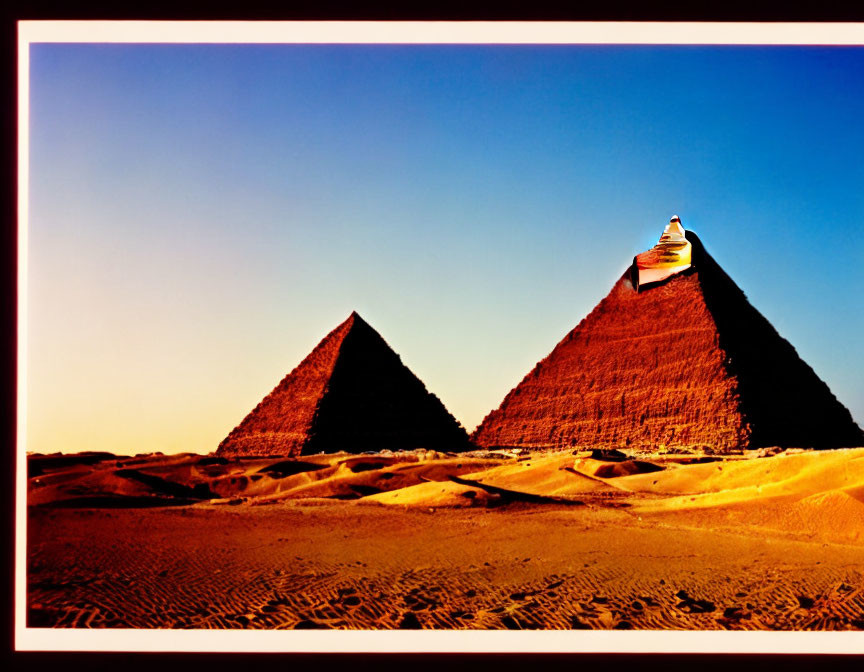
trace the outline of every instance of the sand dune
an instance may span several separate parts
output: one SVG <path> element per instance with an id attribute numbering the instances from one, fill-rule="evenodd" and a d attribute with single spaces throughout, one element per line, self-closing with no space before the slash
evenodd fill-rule
<path id="1" fill-rule="evenodd" d="M 790 502 L 808 501 L 800 506 L 807 509 L 835 506 L 842 501 L 846 510 L 855 511 L 864 489 L 864 448 L 782 453 L 770 457 L 723 459 L 688 464 L 686 459 L 661 455 L 613 460 L 591 458 L 590 452 L 537 453 L 519 458 L 484 454 L 450 455 L 427 450 L 354 456 L 344 453 L 315 455 L 296 459 L 273 458 L 213 458 L 187 454 L 129 459 L 110 456 L 88 463 L 70 456 L 66 464 L 57 457 L 34 469 L 27 500 L 31 506 L 74 505 L 77 500 L 91 507 L 99 497 L 107 503 L 152 497 L 159 502 L 187 504 L 191 501 L 264 505 L 287 499 L 362 499 L 369 502 L 407 506 L 483 506 L 499 504 L 510 493 L 545 498 L 623 505 L 641 513 L 733 506 L 774 499 Z M 817 496 L 832 493 L 834 498 Z"/>
<path id="2" fill-rule="evenodd" d="M 457 455 L 428 451 L 314 455 L 295 459 L 272 457 L 222 458 L 196 455 L 120 457 L 31 456 L 28 498 L 28 615 L 30 625 L 61 627 L 298 628 L 493 628 L 864 629 L 864 448 L 701 461 L 692 456 L 646 455 L 598 459 L 589 452 L 535 453 L 518 457 L 479 452 Z"/>
<path id="3" fill-rule="evenodd" d="M 619 480 L 621 485 L 635 492 L 665 495 L 663 499 L 653 499 L 635 503 L 643 511 L 653 510 L 710 507 L 775 498 L 799 499 L 823 492 L 864 486 L 864 449 L 840 450 L 783 454 L 760 459 L 725 461 L 679 466 L 659 474 L 644 474 L 624 477 Z"/>
<path id="4" fill-rule="evenodd" d="M 112 499 L 152 497 L 164 500 L 173 496 L 187 503 L 189 499 L 219 503 L 240 502 L 258 505 L 272 503 L 283 499 L 306 498 L 354 499 L 432 481 L 448 481 L 448 475 L 470 473 L 507 462 L 505 457 L 455 457 L 433 451 L 417 451 L 355 456 L 346 453 L 324 454 L 292 459 L 276 457 L 213 458 L 197 455 L 155 456 L 149 460 L 112 457 L 86 466 L 70 457 L 66 464 L 55 459 L 50 468 L 43 468 L 29 481 L 28 502 L 31 506 L 63 504 L 69 506 L 84 496 L 90 507 L 94 498 Z"/>

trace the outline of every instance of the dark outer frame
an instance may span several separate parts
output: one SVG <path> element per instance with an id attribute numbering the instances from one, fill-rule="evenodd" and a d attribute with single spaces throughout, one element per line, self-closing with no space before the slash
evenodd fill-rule
<path id="1" fill-rule="evenodd" d="M 4 216 L 0 225 L 0 246 L 3 256 L 0 266 L 3 369 L 0 420 L 4 448 L 3 493 L 6 506 L 3 521 L 5 584 L 2 594 L 9 596 L 1 615 L 5 638 L 4 657 L 12 669 L 87 669 L 97 672 L 127 668 L 192 669 L 201 666 L 209 670 L 260 667 L 270 670 L 291 666 L 300 669 L 329 665 L 353 671 L 386 669 L 441 670 L 494 668 L 593 669 L 651 667 L 707 671 L 760 669 L 776 665 L 788 669 L 860 670 L 864 659 L 855 655 L 709 654 L 449 654 L 433 653 L 391 654 L 217 654 L 14 652 L 14 558 L 16 453 L 17 337 L 17 20 L 374 20 L 649 21 L 864 22 L 864 4 L 835 1 L 794 5 L 786 0 L 729 0 L 709 7 L 669 0 L 644 4 L 630 0 L 592 0 L 576 3 L 491 1 L 413 0 L 409 3 L 388 0 L 357 4 L 346 0 L 308 0 L 279 3 L 254 0 L 231 4 L 196 0 L 151 0 L 146 3 L 125 3 L 91 0 L 74 4 L 60 0 L 14 0 L 4 9 L 3 28 L 5 111 L 3 118 Z"/>

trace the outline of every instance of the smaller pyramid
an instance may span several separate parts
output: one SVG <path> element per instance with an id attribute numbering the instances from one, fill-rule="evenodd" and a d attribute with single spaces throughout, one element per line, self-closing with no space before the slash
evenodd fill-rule
<path id="1" fill-rule="evenodd" d="M 472 448 L 465 431 L 444 406 L 405 365 L 379 334 L 353 311 L 346 320 L 324 338 L 313 351 L 268 394 L 219 445 L 216 454 L 222 456 L 278 455 L 284 456 L 343 451 L 354 453 L 370 450 L 407 450 L 422 448 L 460 452 Z"/>

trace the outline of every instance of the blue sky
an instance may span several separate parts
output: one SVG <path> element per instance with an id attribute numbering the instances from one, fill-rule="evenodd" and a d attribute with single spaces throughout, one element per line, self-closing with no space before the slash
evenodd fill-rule
<path id="1" fill-rule="evenodd" d="M 29 241 L 29 430 L 31 450 L 208 451 L 326 334 L 356 308 L 469 430 L 605 295 L 635 254 L 653 245 L 671 215 L 677 213 L 762 312 L 864 425 L 864 310 L 864 47 L 829 47 L 123 45 L 41 44 L 31 47 L 31 211 Z"/>

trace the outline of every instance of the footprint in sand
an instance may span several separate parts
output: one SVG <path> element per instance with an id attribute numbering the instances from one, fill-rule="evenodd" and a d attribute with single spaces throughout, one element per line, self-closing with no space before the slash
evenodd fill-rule
<path id="1" fill-rule="evenodd" d="M 315 620 L 304 619 L 295 624 L 293 629 L 331 629 L 330 627 L 322 623 L 314 621 Z"/>
<path id="2" fill-rule="evenodd" d="M 399 629 L 422 629 L 422 626 L 418 618 L 415 613 L 411 612 L 406 612 L 403 616 L 401 620 L 398 625 Z"/>
<path id="3" fill-rule="evenodd" d="M 422 594 L 419 588 L 413 588 L 408 594 L 403 597 L 403 600 L 410 610 L 415 611 L 430 610 L 435 609 L 440 606 L 440 602 L 434 598 Z"/>
<path id="4" fill-rule="evenodd" d="M 723 614 L 723 619 L 734 621 L 745 620 L 750 618 L 750 614 L 745 612 L 741 607 L 734 606 L 725 608 Z"/>
<path id="5" fill-rule="evenodd" d="M 570 621 L 570 625 L 571 629 L 578 630 L 592 629 L 590 625 L 581 620 L 580 620 L 578 616 L 572 615 Z"/>
<path id="6" fill-rule="evenodd" d="M 714 603 L 707 600 L 695 599 L 689 596 L 685 590 L 680 590 L 674 595 L 681 600 L 675 607 L 690 613 L 709 613 L 715 611 L 716 607 Z"/>
<path id="7" fill-rule="evenodd" d="M 514 613 L 503 617 L 500 622 L 506 629 L 533 630 L 542 629 L 545 627 L 529 615 L 521 613 Z"/>

